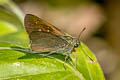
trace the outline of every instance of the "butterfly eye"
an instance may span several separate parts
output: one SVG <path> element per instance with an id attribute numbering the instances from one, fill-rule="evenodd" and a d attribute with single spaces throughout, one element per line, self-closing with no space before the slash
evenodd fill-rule
<path id="1" fill-rule="evenodd" d="M 80 42 L 77 42 L 74 46 L 74 47 L 78 47 L 80 44 Z"/>

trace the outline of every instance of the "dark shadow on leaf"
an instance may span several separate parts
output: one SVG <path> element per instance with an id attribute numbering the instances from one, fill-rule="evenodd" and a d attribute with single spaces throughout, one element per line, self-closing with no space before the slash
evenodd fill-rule
<path id="1" fill-rule="evenodd" d="M 48 57 L 46 58 L 58 59 L 64 61 L 65 61 L 65 55 L 58 53 L 54 53 L 48 56 L 43 56 L 49 53 L 47 52 L 39 52 L 41 53 L 30 52 L 30 50 L 28 48 L 16 47 L 15 46 L 10 48 L 13 49 L 13 50 L 21 52 L 25 54 L 25 55 L 17 59 L 30 59 L 34 58 L 37 59 L 41 58 L 45 58 Z M 70 58 L 70 56 L 67 61 L 67 62 L 72 60 Z"/>

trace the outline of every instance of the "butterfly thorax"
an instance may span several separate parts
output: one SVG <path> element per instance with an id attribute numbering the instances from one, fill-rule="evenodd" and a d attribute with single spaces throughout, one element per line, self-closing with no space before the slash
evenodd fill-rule
<path id="1" fill-rule="evenodd" d="M 66 55 L 66 52 L 68 54 L 72 52 L 74 48 L 78 47 L 80 45 L 80 41 L 76 38 L 69 36 L 61 36 L 61 38 L 65 39 L 68 43 L 63 49 L 58 52 L 62 53 Z"/>

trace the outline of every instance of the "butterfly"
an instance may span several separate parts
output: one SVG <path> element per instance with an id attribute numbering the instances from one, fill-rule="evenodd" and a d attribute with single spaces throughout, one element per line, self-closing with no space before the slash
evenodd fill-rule
<path id="1" fill-rule="evenodd" d="M 57 28 L 51 24 L 36 16 L 31 14 L 26 14 L 24 19 L 24 23 L 26 31 L 27 31 L 30 41 L 30 51 L 33 52 L 37 53 L 42 52 L 49 52 L 48 55 L 52 54 L 53 53 L 62 53 L 64 55 L 69 56 L 74 49 L 75 48 L 79 46 L 80 45 L 80 41 L 79 38 L 77 38 L 73 37 Z M 84 28 L 81 33 L 86 29 Z"/>

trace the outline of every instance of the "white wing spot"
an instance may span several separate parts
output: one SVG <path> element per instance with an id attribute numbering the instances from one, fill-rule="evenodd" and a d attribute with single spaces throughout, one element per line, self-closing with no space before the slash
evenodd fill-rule
<path id="1" fill-rule="evenodd" d="M 40 28 L 38 31 L 42 31 Z"/>
<path id="2" fill-rule="evenodd" d="M 48 29 L 47 32 L 50 32 Z"/>

